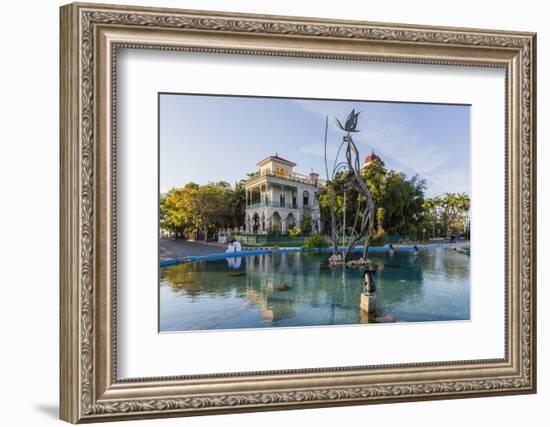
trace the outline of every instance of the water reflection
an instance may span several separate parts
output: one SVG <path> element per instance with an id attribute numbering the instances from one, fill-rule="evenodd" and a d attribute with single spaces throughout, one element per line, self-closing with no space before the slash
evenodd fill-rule
<path id="1" fill-rule="evenodd" d="M 161 331 L 275 327 L 370 323 L 380 321 L 469 320 L 469 257 L 442 249 L 422 251 L 419 257 L 397 252 L 392 256 L 381 254 L 370 254 L 377 284 L 377 312 L 370 318 L 359 310 L 362 281 L 359 269 L 328 269 L 327 264 L 328 254 L 285 253 L 229 258 L 224 260 L 183 264 L 161 269 L 160 300 L 160 319 Z"/>
<path id="2" fill-rule="evenodd" d="M 242 262 L 242 257 L 230 257 L 226 259 L 228 266 L 230 269 L 234 269 L 236 270 L 240 269 Z"/>

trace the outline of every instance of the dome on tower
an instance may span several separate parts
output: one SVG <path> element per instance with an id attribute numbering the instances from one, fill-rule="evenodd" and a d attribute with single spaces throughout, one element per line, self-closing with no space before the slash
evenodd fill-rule
<path id="1" fill-rule="evenodd" d="M 373 150 L 372 150 L 370 154 L 367 156 L 366 157 L 364 161 L 363 168 L 367 167 L 369 165 L 374 162 L 378 162 L 383 164 L 383 162 L 381 158 L 377 155 L 375 154 Z"/>

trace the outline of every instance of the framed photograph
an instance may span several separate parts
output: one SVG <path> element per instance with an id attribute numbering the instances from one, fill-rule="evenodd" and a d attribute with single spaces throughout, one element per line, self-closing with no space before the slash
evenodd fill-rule
<path id="1" fill-rule="evenodd" d="M 74 423 L 100 421 L 529 393 L 536 392 L 536 257 L 535 34 L 529 33 L 88 4 L 73 4 L 61 7 L 61 303 L 61 419 Z"/>

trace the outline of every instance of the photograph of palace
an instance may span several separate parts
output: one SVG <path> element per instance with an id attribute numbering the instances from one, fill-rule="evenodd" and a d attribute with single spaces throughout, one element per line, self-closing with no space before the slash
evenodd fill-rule
<path id="1" fill-rule="evenodd" d="M 245 328 L 300 327 L 409 322 L 462 321 L 470 320 L 470 106 L 466 105 L 160 93 L 159 98 L 159 267 L 159 332 L 167 332 Z"/>
<path id="2" fill-rule="evenodd" d="M 259 170 L 245 182 L 244 187 L 246 194 L 245 227 L 245 233 L 259 233 L 266 234 L 276 232 L 286 233 L 300 223 L 304 215 L 309 215 L 313 232 L 322 232 L 322 225 L 320 215 L 320 208 L 318 200 L 318 191 L 321 184 L 318 173 L 312 172 L 306 175 L 293 171 L 297 164 L 282 158 L 276 152 L 275 155 L 269 156 L 257 163 Z"/>

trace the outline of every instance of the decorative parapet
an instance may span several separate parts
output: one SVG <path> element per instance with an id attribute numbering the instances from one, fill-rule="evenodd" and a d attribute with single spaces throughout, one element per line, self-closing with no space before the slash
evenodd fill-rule
<path id="1" fill-rule="evenodd" d="M 306 175 L 294 173 L 289 175 L 279 175 L 271 173 L 266 173 L 262 174 L 259 172 L 253 175 L 247 180 L 246 179 L 246 184 L 252 184 L 260 180 L 264 177 L 269 178 L 274 178 L 291 182 L 295 183 L 299 183 L 315 187 L 310 178 L 306 177 Z"/>

